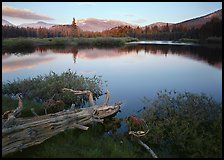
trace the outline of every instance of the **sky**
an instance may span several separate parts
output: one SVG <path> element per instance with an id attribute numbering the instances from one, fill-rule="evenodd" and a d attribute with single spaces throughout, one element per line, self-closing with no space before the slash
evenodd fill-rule
<path id="1" fill-rule="evenodd" d="M 107 19 L 123 21 L 141 26 L 143 26 L 158 22 L 175 23 L 206 15 L 215 11 L 222 9 L 222 2 L 2 2 L 2 18 L 16 25 L 19 25 L 23 23 L 34 23 L 40 21 L 42 21 L 53 24 L 71 24 L 73 17 L 77 20 L 87 18 Z"/>

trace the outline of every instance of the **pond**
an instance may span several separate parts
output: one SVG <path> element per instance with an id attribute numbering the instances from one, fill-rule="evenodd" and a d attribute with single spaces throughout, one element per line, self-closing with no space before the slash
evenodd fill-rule
<path id="1" fill-rule="evenodd" d="M 132 43 L 120 48 L 74 48 L 70 47 L 66 48 L 37 48 L 33 51 L 26 53 L 2 53 L 2 78 L 3 82 L 11 81 L 18 78 L 22 79 L 39 75 L 47 74 L 51 71 L 57 73 L 61 73 L 69 69 L 85 76 L 93 77 L 94 75 L 101 76 L 103 81 L 105 81 L 104 91 L 108 88 L 111 94 L 109 105 L 119 101 L 123 102 L 121 110 L 116 117 L 125 117 L 133 114 L 138 115 L 143 107 L 142 99 L 145 95 L 148 99 L 153 100 L 156 96 L 158 91 L 166 89 L 181 92 L 205 93 L 207 95 L 211 96 L 218 102 L 222 102 L 222 49 L 213 47 L 208 47 L 193 45 L 183 45 L 172 43 L 154 43 L 141 42 L 139 43 Z M 97 104 L 103 103 L 105 97 L 103 96 L 97 100 Z"/>

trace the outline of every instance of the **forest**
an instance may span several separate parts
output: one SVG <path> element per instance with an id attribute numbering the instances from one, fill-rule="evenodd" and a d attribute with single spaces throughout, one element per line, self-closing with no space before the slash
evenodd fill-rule
<path id="1" fill-rule="evenodd" d="M 172 40 L 176 41 L 182 39 L 196 39 L 202 41 L 220 42 L 220 37 L 222 37 L 222 21 L 217 18 L 213 18 L 210 22 L 208 22 L 199 28 L 187 28 L 186 26 L 178 25 L 173 25 L 169 26 L 168 23 L 164 26 L 160 27 L 156 26 L 150 27 L 147 26 L 143 27 L 135 27 L 135 28 L 128 26 L 121 26 L 115 27 L 111 29 L 100 32 L 96 32 L 84 31 L 80 30 L 74 21 L 71 25 L 60 25 L 54 26 L 48 29 L 46 28 L 21 28 L 13 26 L 2 26 L 2 39 L 8 38 L 23 37 L 45 38 L 62 37 L 78 37 L 76 38 L 83 37 L 87 38 L 102 37 L 132 37 L 137 38 L 141 40 Z"/>

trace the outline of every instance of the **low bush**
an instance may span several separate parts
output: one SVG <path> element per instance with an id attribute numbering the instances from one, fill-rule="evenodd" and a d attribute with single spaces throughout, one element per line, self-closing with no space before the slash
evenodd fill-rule
<path id="1" fill-rule="evenodd" d="M 187 92 L 183 93 L 170 92 L 164 91 L 160 91 L 157 98 L 151 103 L 146 97 L 145 100 L 146 110 L 143 111 L 142 115 L 148 124 L 149 128 L 149 132 L 145 138 L 145 141 L 148 142 L 151 147 L 155 149 L 159 157 L 201 157 L 205 158 L 212 157 L 222 157 L 222 104 L 215 102 L 212 98 L 207 96 L 204 94 L 195 94 Z"/>
<path id="2" fill-rule="evenodd" d="M 39 76 L 22 80 L 18 79 L 13 81 L 14 82 L 3 83 L 2 86 L 2 94 L 5 95 L 14 95 L 18 93 L 22 93 L 23 97 L 29 100 L 33 100 L 37 102 L 42 102 L 53 97 L 56 100 L 62 100 L 68 108 L 72 103 L 79 107 L 83 106 L 87 101 L 88 103 L 88 96 L 85 95 L 77 96 L 72 93 L 67 91 L 63 92 L 62 89 L 65 88 L 69 88 L 75 90 L 90 90 L 93 94 L 93 99 L 95 100 L 100 96 L 102 95 L 101 87 L 102 83 L 100 77 L 94 76 L 93 78 L 85 77 L 81 75 L 78 75 L 70 70 L 64 72 L 60 75 L 57 74 L 52 71 L 52 72 L 43 76 Z"/>

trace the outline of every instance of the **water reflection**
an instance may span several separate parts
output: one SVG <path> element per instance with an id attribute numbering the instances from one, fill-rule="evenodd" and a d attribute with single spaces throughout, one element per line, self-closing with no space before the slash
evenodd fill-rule
<path id="1" fill-rule="evenodd" d="M 34 68 L 38 66 L 38 65 L 50 63 L 50 61 L 52 61 L 56 58 L 52 57 L 48 57 L 50 56 L 44 57 L 32 56 L 24 56 L 20 58 L 16 57 L 14 56 L 16 55 L 12 55 L 12 56 L 6 58 L 6 57 L 3 58 L 2 67 L 2 72 L 12 72 L 17 70 L 24 69 Z"/>
<path id="2" fill-rule="evenodd" d="M 56 54 L 58 53 L 67 54 L 72 54 L 73 56 L 73 60 L 75 64 L 76 62 L 76 60 L 78 52 L 78 48 L 71 47 L 63 48 L 51 48 L 51 49 L 44 47 L 38 47 L 40 48 L 36 48 L 36 51 L 41 53 L 44 54 L 49 50 Z"/>
<path id="3" fill-rule="evenodd" d="M 175 89 L 181 91 L 203 92 L 215 97 L 220 101 L 222 93 L 221 90 L 222 86 L 221 82 L 222 78 L 222 51 L 218 48 L 209 48 L 197 46 L 183 46 L 161 45 L 151 45 L 130 45 L 120 48 L 76 48 L 72 47 L 60 48 L 50 48 L 42 47 L 36 48 L 34 52 L 24 54 L 19 51 L 13 54 L 5 52 L 2 53 L 2 77 L 3 82 L 10 81 L 18 77 L 22 79 L 36 76 L 46 74 L 52 71 L 59 74 L 69 69 L 86 76 L 95 76 L 93 75 L 103 76 L 103 81 L 108 81 L 108 85 L 111 91 L 111 98 L 110 102 L 113 103 L 120 100 L 130 108 L 124 108 L 126 115 L 132 114 L 133 111 L 137 111 L 142 108 L 140 98 L 147 96 L 153 97 L 157 91 L 164 89 Z"/>
<path id="4" fill-rule="evenodd" d="M 139 53 L 137 52 L 143 51 L 148 54 L 153 54 L 160 55 L 162 54 L 166 56 L 169 54 L 174 54 L 178 55 L 183 56 L 197 60 L 203 61 L 211 65 L 220 69 L 222 69 L 222 49 L 220 48 L 209 47 L 199 46 L 179 45 L 159 45 L 155 44 L 147 45 L 143 45 L 137 44 L 139 45 L 129 45 L 119 50 L 121 52 L 126 52 L 131 53 L 129 52 L 134 52 Z"/>
<path id="5" fill-rule="evenodd" d="M 222 69 L 222 49 L 220 48 L 215 48 L 200 46 L 178 45 L 179 46 L 171 45 L 161 45 L 155 44 L 145 45 L 141 45 L 137 44 L 139 45 L 129 45 L 125 47 L 121 48 L 112 48 L 114 49 L 104 48 L 99 49 L 95 48 L 82 49 L 74 48 L 65 48 L 61 49 L 59 48 L 50 50 L 54 53 L 73 54 L 73 59 L 75 64 L 77 58 L 84 59 L 91 59 L 106 58 L 110 58 L 124 56 L 124 55 L 136 53 L 137 54 L 142 51 L 143 51 L 147 54 L 163 55 L 167 56 L 169 54 L 174 54 L 194 59 L 195 60 L 202 61 L 220 69 Z M 37 48 L 36 51 L 43 53 L 50 49 L 47 48 Z"/>
<path id="6" fill-rule="evenodd" d="M 27 54 L 24 54 L 19 51 L 15 53 L 11 54 L 7 52 L 2 52 L 2 72 L 10 72 L 15 71 L 20 69 L 33 68 L 39 65 L 49 63 L 56 58 L 50 53 L 59 54 L 72 54 L 73 58 L 73 63 L 77 63 L 77 58 L 80 59 L 92 60 L 96 59 L 113 58 L 130 55 L 138 55 L 142 50 L 145 54 L 162 55 L 168 56 L 169 55 L 177 55 L 182 56 L 193 59 L 198 61 L 202 61 L 217 68 L 222 69 L 222 49 L 218 48 L 213 48 L 209 47 L 180 45 L 177 46 L 173 45 L 163 45 L 153 44 L 147 45 L 140 44 L 136 45 L 128 45 L 124 47 L 120 48 L 100 48 L 102 49 L 94 48 L 80 49 L 72 47 L 55 48 L 55 47 L 51 48 L 43 47 L 36 48 L 33 52 L 28 52 L 31 50 L 23 51 Z M 86 70 L 79 73 L 96 73 L 96 71 L 90 70 Z M 130 64 L 132 62 L 126 62 Z"/>
<path id="7" fill-rule="evenodd" d="M 2 53 L 2 77 L 3 82 L 10 81 L 19 77 L 20 79 L 32 77 L 39 75 L 47 74 L 51 71 L 57 73 L 61 73 L 69 69 L 83 75 L 91 77 L 95 75 L 102 76 L 102 81 L 108 81 L 107 84 L 111 94 L 109 104 L 112 104 L 118 101 L 122 101 L 121 113 L 117 113 L 117 117 L 125 117 L 133 114 L 137 115 L 141 112 L 143 105 L 141 99 L 145 96 L 151 100 L 155 97 L 157 92 L 164 89 L 182 92 L 186 91 L 194 93 L 205 93 L 218 101 L 222 101 L 222 51 L 218 48 L 211 48 L 196 46 L 183 46 L 161 45 L 151 45 L 132 45 L 119 48 L 76 48 L 72 47 L 62 48 L 47 48 L 45 47 L 37 48 L 32 52 L 24 54 L 18 51 L 18 52 L 12 54 L 5 52 Z M 105 101 L 103 96 L 95 103 L 101 104 Z"/>

